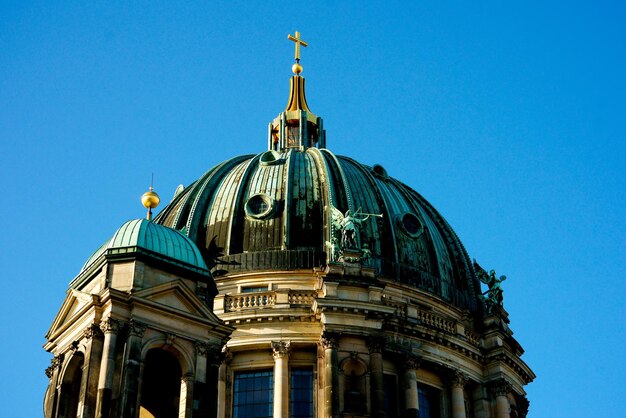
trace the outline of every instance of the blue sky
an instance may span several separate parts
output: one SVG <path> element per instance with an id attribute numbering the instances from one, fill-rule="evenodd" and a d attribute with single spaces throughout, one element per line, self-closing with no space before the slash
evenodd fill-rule
<path id="1" fill-rule="evenodd" d="M 189 184 L 209 168 L 234 155 L 264 151 L 268 124 L 285 106 L 294 46 L 285 37 L 298 29 L 310 46 L 301 51 L 310 109 L 324 118 L 329 149 L 368 164 L 378 163 L 426 197 L 453 226 L 473 258 L 509 278 L 504 284 L 505 307 L 511 315 L 511 326 L 526 352 L 523 358 L 538 375 L 528 387 L 531 417 L 616 417 L 626 409 L 625 313 L 626 283 L 626 80 L 626 6 L 620 2 L 336 2 L 116 2 L 59 2 L 5 1 L 0 3 L 0 175 L 4 231 L 0 239 L 0 327 L 5 340 L 0 346 L 0 409 L 5 417 L 39 417 L 47 380 L 43 372 L 51 357 L 40 346 L 70 282 L 88 256 L 126 220 L 146 215 L 138 200 L 155 174 L 155 188 L 167 203 L 179 183 Z"/>

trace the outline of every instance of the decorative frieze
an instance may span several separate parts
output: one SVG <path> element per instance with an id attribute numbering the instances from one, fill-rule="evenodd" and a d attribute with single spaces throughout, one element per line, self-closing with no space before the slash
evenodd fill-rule
<path id="1" fill-rule="evenodd" d="M 289 341 L 272 341 L 271 344 L 273 352 L 273 355 L 275 359 L 284 357 L 288 357 L 291 351 L 291 342 Z"/>

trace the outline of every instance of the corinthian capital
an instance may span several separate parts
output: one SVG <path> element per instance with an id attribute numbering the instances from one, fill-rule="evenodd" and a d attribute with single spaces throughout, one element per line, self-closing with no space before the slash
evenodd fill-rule
<path id="1" fill-rule="evenodd" d="M 512 390 L 512 386 L 506 379 L 502 378 L 490 383 L 490 391 L 494 397 L 502 396 L 506 396 Z"/>
<path id="2" fill-rule="evenodd" d="M 407 370 L 418 370 L 421 366 L 421 360 L 419 357 L 411 356 L 407 356 L 404 360 L 404 369 Z"/>
<path id="3" fill-rule="evenodd" d="M 335 349 L 339 347 L 339 337 L 337 334 L 326 332 L 324 332 L 322 336 L 321 341 L 322 346 L 326 349 L 330 348 Z"/>
<path id="4" fill-rule="evenodd" d="M 103 333 L 110 333 L 117 334 L 121 328 L 121 324 L 122 325 L 121 321 L 110 318 L 107 318 L 100 323 L 100 327 Z"/>
<path id="5" fill-rule="evenodd" d="M 291 351 L 291 343 L 288 341 L 272 341 L 271 344 L 274 358 L 281 358 L 289 355 Z"/>
<path id="6" fill-rule="evenodd" d="M 449 377 L 449 383 L 451 387 L 458 387 L 463 388 L 468 381 L 469 379 L 468 375 L 458 370 L 454 370 L 456 371 L 452 371 Z"/>
<path id="7" fill-rule="evenodd" d="M 383 350 L 385 346 L 385 340 L 384 338 L 376 337 L 372 337 L 367 340 L 367 346 L 369 350 L 370 353 L 381 353 Z"/>
<path id="8" fill-rule="evenodd" d="M 83 337 L 86 339 L 90 339 L 96 337 L 102 337 L 102 331 L 98 325 L 96 324 L 92 324 L 86 328 L 83 332 Z"/>
<path id="9" fill-rule="evenodd" d="M 143 337 L 144 334 L 146 329 L 146 325 L 140 322 L 133 319 L 131 319 L 128 323 L 128 328 L 129 336 L 132 336 Z"/>

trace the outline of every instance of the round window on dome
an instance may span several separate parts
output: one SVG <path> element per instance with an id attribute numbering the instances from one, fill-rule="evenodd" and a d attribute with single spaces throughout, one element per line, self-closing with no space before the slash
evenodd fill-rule
<path id="1" fill-rule="evenodd" d="M 401 229 L 405 234 L 413 238 L 417 238 L 422 235 L 423 231 L 423 227 L 422 223 L 416 215 L 412 213 L 405 213 L 398 218 L 398 222 Z"/>
<path id="2" fill-rule="evenodd" d="M 249 198 L 245 206 L 245 211 L 247 216 L 257 219 L 263 219 L 269 216 L 273 209 L 273 202 L 271 198 L 265 194 L 256 194 Z"/>
<path id="3" fill-rule="evenodd" d="M 386 169 L 382 166 L 378 164 L 375 164 L 372 168 L 373 173 L 379 177 L 384 179 L 388 179 L 390 177 L 389 176 Z"/>

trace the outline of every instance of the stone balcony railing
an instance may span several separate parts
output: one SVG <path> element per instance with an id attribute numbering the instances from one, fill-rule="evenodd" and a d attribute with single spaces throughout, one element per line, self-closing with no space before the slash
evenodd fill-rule
<path id="1" fill-rule="evenodd" d="M 215 299 L 214 311 L 217 313 L 224 312 L 235 312 L 245 310 L 272 308 L 311 306 L 317 295 L 317 292 L 312 290 L 298 290 L 280 289 L 282 290 L 259 292 L 234 294 L 228 295 L 218 295 Z"/>

